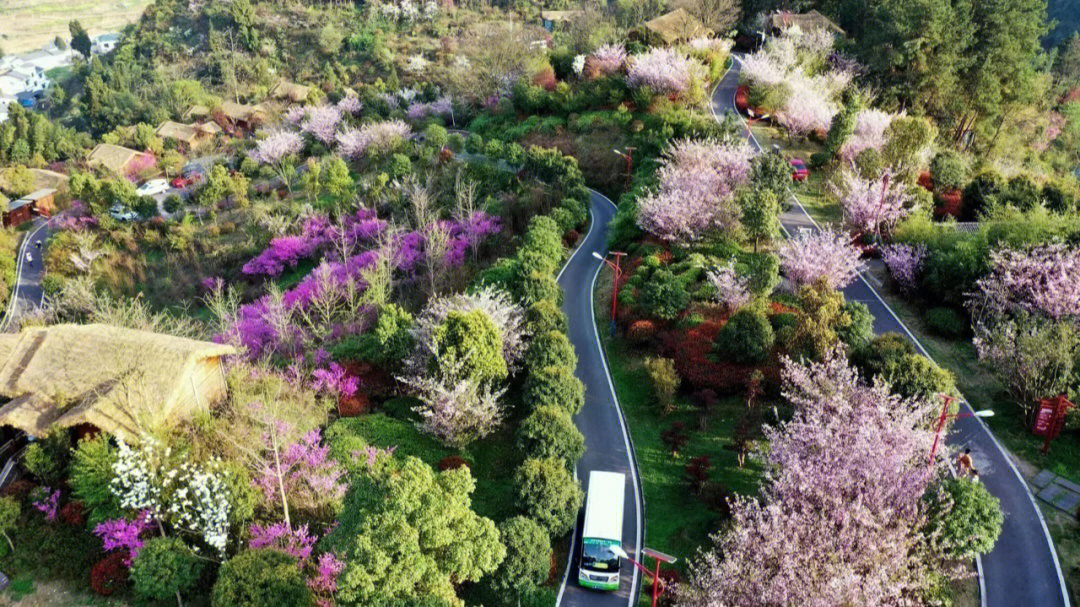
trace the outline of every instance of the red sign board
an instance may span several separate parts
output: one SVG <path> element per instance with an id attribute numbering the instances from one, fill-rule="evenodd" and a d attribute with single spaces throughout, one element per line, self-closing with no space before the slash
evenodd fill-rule
<path id="1" fill-rule="evenodd" d="M 1040 403 L 1040 407 L 1038 411 L 1033 430 L 1033 433 L 1039 436 L 1047 436 L 1051 430 L 1053 423 L 1057 407 L 1055 402 L 1048 399 L 1042 399 Z"/>

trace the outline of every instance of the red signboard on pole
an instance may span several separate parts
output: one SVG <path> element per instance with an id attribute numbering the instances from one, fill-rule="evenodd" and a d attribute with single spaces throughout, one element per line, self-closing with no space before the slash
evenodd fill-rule
<path id="1" fill-rule="evenodd" d="M 1035 434 L 1046 438 L 1043 449 L 1044 454 L 1048 454 L 1051 441 L 1058 436 L 1064 425 L 1066 416 L 1069 410 L 1076 406 L 1063 395 L 1050 399 L 1041 399 L 1033 430 Z"/>

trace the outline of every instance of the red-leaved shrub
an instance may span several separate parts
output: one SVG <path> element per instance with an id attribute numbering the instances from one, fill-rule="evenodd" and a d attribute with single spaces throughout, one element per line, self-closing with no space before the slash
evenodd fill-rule
<path id="1" fill-rule="evenodd" d="M 23 501 L 36 486 L 34 483 L 27 479 L 18 479 L 0 491 L 0 495 L 7 497 L 12 497 L 19 501 Z"/>
<path id="2" fill-rule="evenodd" d="M 468 461 L 463 457 L 455 455 L 444 457 L 438 464 L 439 471 L 445 471 L 462 467 L 471 468 Z"/>
<path id="3" fill-rule="evenodd" d="M 110 554 L 93 566 L 91 573 L 91 586 L 95 592 L 102 596 L 109 596 L 125 585 L 128 579 L 128 570 L 124 563 L 128 553 L 122 549 Z"/>
<path id="4" fill-rule="evenodd" d="M 84 504 L 80 501 L 73 501 L 65 505 L 60 512 L 60 516 L 63 522 L 69 525 L 76 526 L 82 526 L 86 524 L 86 520 L 84 510 Z"/>
<path id="5" fill-rule="evenodd" d="M 533 76 L 533 84 L 541 87 L 548 91 L 552 91 L 556 88 L 558 81 L 554 72 L 551 66 L 547 66 Z"/>
<path id="6" fill-rule="evenodd" d="M 352 417 L 371 412 L 372 405 L 370 398 L 366 393 L 358 391 L 353 396 L 346 396 L 342 395 L 339 399 L 338 408 L 340 417 Z"/>
<path id="7" fill-rule="evenodd" d="M 629 341 L 637 345 L 642 345 L 648 343 L 656 336 L 657 330 L 657 325 L 654 320 L 646 319 L 632 321 L 625 335 Z"/>

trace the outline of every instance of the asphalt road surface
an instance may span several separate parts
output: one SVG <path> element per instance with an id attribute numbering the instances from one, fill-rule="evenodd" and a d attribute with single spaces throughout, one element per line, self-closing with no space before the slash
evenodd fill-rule
<path id="1" fill-rule="evenodd" d="M 982 482 L 1000 500 L 1005 517 L 1001 535 L 992 552 L 981 558 L 980 579 L 983 605 L 987 607 L 1069 607 L 1069 600 L 1057 556 L 1043 518 L 1027 485 L 989 429 L 979 418 L 957 419 L 946 441 L 951 453 L 970 447 Z M 867 277 L 861 276 L 843 291 L 847 300 L 865 303 L 874 317 L 874 328 L 877 333 L 894 332 L 907 336 L 925 356 L 929 354 L 880 297 Z M 738 83 L 739 62 L 737 61 L 715 89 L 712 100 L 714 114 L 721 117 L 725 111 L 734 111 L 734 96 Z M 792 207 L 781 216 L 781 224 L 790 235 L 804 230 L 818 230 L 818 226 L 794 196 Z M 963 403 L 963 411 L 971 412 L 970 404 Z M 750 144 L 761 148 L 753 137 Z"/>
<path id="2" fill-rule="evenodd" d="M 627 476 L 623 529 L 623 549 L 640 562 L 643 508 L 633 449 L 623 417 L 616 400 L 604 356 L 598 338 L 598 329 L 593 311 L 593 288 L 599 271 L 611 271 L 592 254 L 607 255 L 607 227 L 615 213 L 615 206 L 607 199 L 594 191 L 591 202 L 591 223 L 586 236 L 559 276 L 559 282 L 565 293 L 564 310 L 569 319 L 568 332 L 579 359 L 577 375 L 585 384 L 585 405 L 574 421 L 585 437 L 586 451 L 577 466 L 576 473 L 586 491 L 590 471 L 599 470 L 623 473 Z M 572 559 L 559 594 L 558 605 L 568 607 L 609 607 L 633 605 L 639 589 L 639 574 L 635 567 L 624 560 L 621 569 L 621 586 L 617 592 L 600 592 L 578 587 L 577 578 L 581 527 L 583 514 L 579 514 L 578 524 L 575 528 Z"/>
<path id="3" fill-rule="evenodd" d="M 42 257 L 46 242 L 51 233 L 47 220 L 40 217 L 35 219 L 33 224 L 20 246 L 16 269 L 17 280 L 11 299 L 0 323 L 0 329 L 7 330 L 12 320 L 22 313 L 31 311 L 41 305 L 44 295 L 41 283 L 44 273 L 44 265 Z M 35 246 L 39 240 L 43 244 L 40 250 Z M 29 252 L 30 260 L 26 259 Z"/>

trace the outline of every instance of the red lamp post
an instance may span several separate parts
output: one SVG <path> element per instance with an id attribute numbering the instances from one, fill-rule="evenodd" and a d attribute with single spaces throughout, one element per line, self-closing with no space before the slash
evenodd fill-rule
<path id="1" fill-rule="evenodd" d="M 652 607 L 656 607 L 658 599 L 663 594 L 666 589 L 665 584 L 659 576 L 661 563 L 674 563 L 677 559 L 673 556 L 648 548 L 643 548 L 642 552 L 647 556 L 654 558 L 656 561 L 655 571 L 649 569 L 629 556 L 621 547 L 616 547 L 616 554 L 632 563 L 645 574 L 653 579 Z"/>
<path id="2" fill-rule="evenodd" d="M 932 449 L 930 453 L 928 465 L 933 465 L 940 440 L 942 431 L 946 422 L 950 419 L 955 419 L 967 417 L 990 417 L 994 415 L 993 411 L 988 409 L 972 412 L 961 412 L 954 414 L 949 413 L 950 405 L 957 399 L 947 394 L 941 394 L 944 401 L 941 413 L 939 417 L 935 432 L 935 438 Z"/>
<path id="3" fill-rule="evenodd" d="M 622 273 L 621 268 L 621 259 L 627 253 L 614 251 L 609 253 L 609 255 L 614 255 L 616 259 L 614 263 L 599 253 L 594 251 L 593 256 L 602 261 L 614 270 L 614 282 L 612 298 L 612 303 L 610 329 L 611 334 L 614 335 L 616 330 L 617 301 L 618 291 Z"/>
<path id="4" fill-rule="evenodd" d="M 620 156 L 624 157 L 627 161 L 626 176 L 626 181 L 624 189 L 628 190 L 632 179 L 633 152 L 637 147 L 626 147 L 627 152 L 625 154 L 616 149 L 612 151 Z"/>

